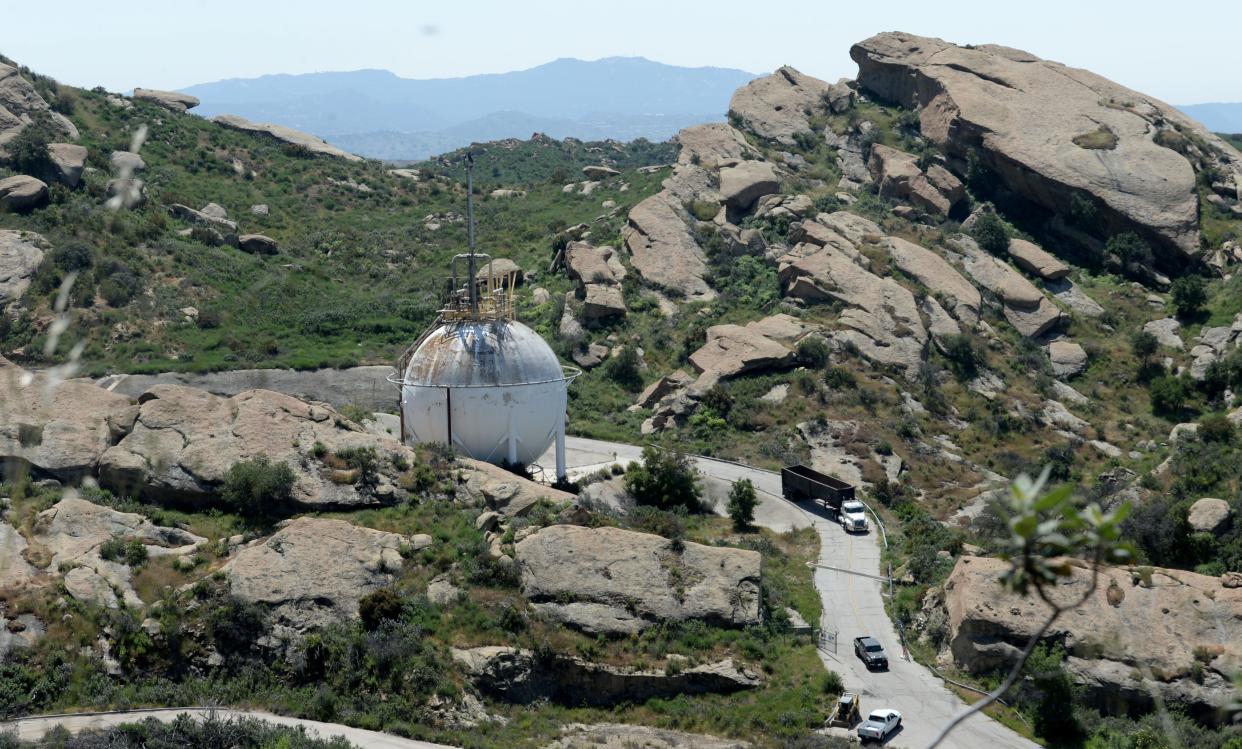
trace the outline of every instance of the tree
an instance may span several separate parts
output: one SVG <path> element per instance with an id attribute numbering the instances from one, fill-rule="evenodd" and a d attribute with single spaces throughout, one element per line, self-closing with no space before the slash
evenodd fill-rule
<path id="1" fill-rule="evenodd" d="M 1033 594 L 1043 602 L 1048 613 L 1032 635 L 1005 679 L 982 699 L 960 712 L 943 728 L 927 749 L 935 749 L 963 721 L 1000 699 L 1013 687 L 1028 660 L 1050 628 L 1066 612 L 1077 608 L 1093 596 L 1098 586 L 1100 569 L 1105 565 L 1128 563 L 1133 559 L 1133 549 L 1121 539 L 1121 525 L 1132 508 L 1127 501 L 1107 513 L 1095 502 L 1078 510 L 1073 499 L 1074 486 L 1070 483 L 1045 493 L 1049 472 L 1046 468 L 1037 480 L 1024 475 L 1015 480 L 1003 508 L 1007 521 L 1008 537 L 1001 539 L 1000 557 L 1010 562 L 1010 567 L 1001 576 L 999 582 L 1009 590 L 1025 596 Z M 1090 566 L 1090 578 L 1084 589 L 1067 603 L 1056 603 L 1048 593 L 1062 578 L 1071 577 L 1075 568 L 1067 560 L 1071 557 L 1081 558 Z"/>
<path id="2" fill-rule="evenodd" d="M 1125 269 L 1136 268 L 1142 268 L 1150 265 L 1153 260 L 1151 249 L 1139 236 L 1132 232 L 1127 232 L 1111 236 L 1106 243 L 1105 248 L 1106 253 L 1116 257 Z"/>
<path id="3" fill-rule="evenodd" d="M 1206 286 L 1202 278 L 1196 275 L 1187 275 L 1179 278 L 1173 282 L 1171 289 L 1171 297 L 1176 312 L 1179 317 L 1185 318 L 1192 317 L 1200 312 L 1206 303 L 1207 299 Z"/>
<path id="4" fill-rule="evenodd" d="M 973 226 L 972 235 L 981 248 L 993 254 L 1002 255 L 1007 251 L 1009 244 L 1009 238 L 1005 226 L 999 216 L 989 211 L 981 214 Z"/>
<path id="5" fill-rule="evenodd" d="M 829 349 L 827 343 L 821 338 L 817 336 L 810 336 L 798 343 L 796 354 L 798 363 L 809 368 L 817 369 L 826 365 L 829 359 Z"/>
<path id="6" fill-rule="evenodd" d="M 754 520 L 754 511 L 758 501 L 757 495 L 752 482 L 748 479 L 740 479 L 731 486 L 728 499 L 728 511 L 735 530 L 743 530 L 750 527 Z"/>
<path id="7" fill-rule="evenodd" d="M 295 476 L 288 464 L 284 462 L 272 464 L 266 456 L 260 456 L 255 459 L 236 463 L 228 470 L 219 495 L 224 503 L 244 517 L 252 520 L 270 518 L 291 500 Z"/>
<path id="8" fill-rule="evenodd" d="M 614 357 L 610 359 L 604 368 L 605 375 L 610 379 L 631 391 L 638 391 L 642 386 L 641 361 L 636 349 L 632 345 L 627 345 Z"/>
<path id="9" fill-rule="evenodd" d="M 1167 375 L 1153 379 L 1150 386 L 1150 397 L 1153 411 L 1158 414 L 1173 416 L 1179 413 L 1183 407 L 1188 394 L 1185 384 L 1179 377 Z"/>
<path id="10" fill-rule="evenodd" d="M 694 511 L 700 510 L 701 489 L 697 472 L 684 454 L 663 450 L 650 445 L 643 448 L 642 463 L 632 462 L 627 468 L 624 481 L 625 488 L 639 504 L 652 505 L 662 509 L 681 507 Z"/>
<path id="11" fill-rule="evenodd" d="M 1144 330 L 1139 330 L 1132 335 L 1130 340 L 1131 350 L 1134 355 L 1140 362 L 1145 363 L 1157 352 L 1159 343 L 1154 334 Z"/>

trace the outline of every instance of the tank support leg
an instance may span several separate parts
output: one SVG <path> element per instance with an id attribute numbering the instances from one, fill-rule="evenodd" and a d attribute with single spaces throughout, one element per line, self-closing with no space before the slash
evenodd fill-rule
<path id="1" fill-rule="evenodd" d="M 563 482 L 567 480 L 566 458 L 565 451 L 565 420 L 563 414 L 557 424 L 555 441 L 556 447 L 556 472 L 557 480 Z"/>
<path id="2" fill-rule="evenodd" d="M 513 424 L 513 417 L 512 410 L 510 410 L 509 417 L 507 444 L 507 459 L 511 468 L 517 466 L 517 438 L 514 431 Z"/>

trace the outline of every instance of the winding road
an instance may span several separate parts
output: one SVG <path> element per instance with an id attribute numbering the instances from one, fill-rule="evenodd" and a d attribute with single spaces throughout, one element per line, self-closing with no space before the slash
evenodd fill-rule
<path id="1" fill-rule="evenodd" d="M 756 511 L 756 524 L 781 532 L 800 527 L 815 527 L 821 540 L 821 553 L 813 581 L 821 596 L 825 618 L 821 626 L 837 633 L 835 650 L 821 648 L 819 652 L 826 667 L 841 674 L 847 690 L 860 693 L 862 712 L 890 706 L 903 714 L 903 728 L 885 744 L 894 747 L 927 747 L 938 732 L 965 705 L 939 678 L 913 660 L 904 657 L 899 636 L 883 605 L 888 583 L 882 582 L 880 536 L 876 529 L 865 535 L 848 534 L 823 511 L 786 501 L 781 497 L 780 474 L 734 463 L 699 457 L 694 460 L 702 475 L 730 482 L 748 477 L 760 493 L 761 502 Z M 959 726 L 942 745 L 948 749 L 1038 749 L 1038 745 L 983 714 L 974 715 Z M 578 477 L 618 462 L 625 464 L 641 457 L 641 447 L 569 436 L 566 446 L 570 478 Z M 853 654 L 853 638 L 865 635 L 877 638 L 890 656 L 890 670 L 870 673 Z M 845 735 L 845 729 L 832 730 Z"/>

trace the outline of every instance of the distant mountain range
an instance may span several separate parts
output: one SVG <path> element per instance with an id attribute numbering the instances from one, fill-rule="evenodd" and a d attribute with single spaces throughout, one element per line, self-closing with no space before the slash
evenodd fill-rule
<path id="1" fill-rule="evenodd" d="M 708 67 L 691 68 L 667 65 L 642 58 L 614 57 L 592 61 L 561 59 L 523 71 L 442 79 L 406 79 L 384 70 L 275 75 L 198 84 L 181 90 L 201 99 L 194 112 L 202 115 L 237 114 L 255 121 L 278 123 L 309 132 L 360 155 L 394 160 L 421 159 L 478 141 L 530 136 L 536 130 L 557 138 L 665 140 L 687 125 L 724 119 L 733 90 L 757 76 L 743 70 Z"/>
<path id="2" fill-rule="evenodd" d="M 1242 103 L 1205 103 L 1193 105 L 1181 105 L 1176 108 L 1203 123 L 1208 129 L 1214 132 L 1231 134 L 1242 133 Z"/>

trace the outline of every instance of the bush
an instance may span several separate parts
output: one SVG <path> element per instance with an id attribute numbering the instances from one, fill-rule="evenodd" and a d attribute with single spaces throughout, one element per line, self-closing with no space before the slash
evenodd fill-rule
<path id="1" fill-rule="evenodd" d="M 813 369 L 817 369 L 826 365 L 829 357 L 829 349 L 827 343 L 821 338 L 817 336 L 812 336 L 802 340 L 797 346 L 796 355 L 798 364 Z"/>
<path id="2" fill-rule="evenodd" d="M 608 360 L 604 367 L 604 373 L 611 380 L 632 392 L 640 390 L 642 386 L 641 361 L 635 347 L 627 345 L 615 356 Z"/>
<path id="3" fill-rule="evenodd" d="M 1150 247 L 1137 235 L 1132 232 L 1127 232 L 1109 237 L 1105 247 L 1105 252 L 1117 258 L 1125 268 L 1142 267 L 1148 267 L 1153 261 L 1153 257 Z"/>
<path id="4" fill-rule="evenodd" d="M 1202 418 L 1199 425 L 1198 435 L 1204 442 L 1230 444 L 1233 440 L 1235 432 L 1234 424 L 1224 415 L 1219 413 L 1213 413 Z"/>
<path id="5" fill-rule="evenodd" d="M 378 474 L 379 458 L 374 447 L 366 446 L 345 449 L 337 452 L 337 457 L 344 461 L 351 468 L 358 471 L 358 481 L 364 484 L 374 484 Z"/>
<path id="6" fill-rule="evenodd" d="M 1183 380 L 1175 376 L 1167 375 L 1153 379 L 1150 386 L 1150 397 L 1153 410 L 1157 414 L 1169 416 L 1175 416 L 1181 412 L 1188 396 L 1188 389 Z"/>
<path id="7" fill-rule="evenodd" d="M 824 372 L 823 379 L 826 386 L 833 389 L 848 389 L 857 386 L 857 379 L 851 371 L 843 367 L 837 366 L 827 368 Z"/>
<path id="8" fill-rule="evenodd" d="M 1198 314 L 1203 308 L 1207 301 L 1206 286 L 1202 278 L 1195 275 L 1187 275 L 1179 278 L 1174 281 L 1171 288 L 1171 296 L 1173 305 L 1178 316 L 1184 318 L 1192 317 Z"/>
<path id="9" fill-rule="evenodd" d="M 1005 254 L 1009 245 L 1009 238 L 1004 224 L 998 215 L 992 212 L 984 212 L 976 221 L 972 230 L 972 236 L 981 248 L 990 253 L 997 255 Z"/>
<path id="10" fill-rule="evenodd" d="M 217 649 L 224 653 L 244 653 L 248 651 L 252 643 L 265 633 L 266 625 L 265 611 L 257 604 L 230 597 L 226 602 L 211 608 L 207 622 L 207 630 Z"/>
<path id="11" fill-rule="evenodd" d="M 944 342 L 944 354 L 949 364 L 950 369 L 959 380 L 970 380 L 976 377 L 983 362 L 982 354 L 976 349 L 970 336 L 966 334 L 960 334 L 947 337 Z"/>
<path id="12" fill-rule="evenodd" d="M 663 509 L 681 507 L 696 512 L 701 509 L 701 488 L 697 472 L 686 456 L 681 453 L 661 450 L 653 446 L 645 446 L 642 453 L 642 463 L 633 462 L 628 466 L 624 480 L 625 488 L 639 504 L 650 505 Z"/>
<path id="13" fill-rule="evenodd" d="M 1139 330 L 1132 335 L 1130 339 L 1130 344 L 1133 355 L 1142 362 L 1145 362 L 1153 356 L 1158 350 L 1158 339 L 1151 333 L 1143 330 Z"/>
<path id="14" fill-rule="evenodd" d="M 758 501 L 757 495 L 752 482 L 748 479 L 740 479 L 731 486 L 728 498 L 728 511 L 735 529 L 742 530 L 749 528 L 754 520 L 754 511 Z"/>
<path id="15" fill-rule="evenodd" d="M 403 612 L 403 605 L 402 601 L 396 592 L 389 588 L 381 588 L 362 597 L 359 601 L 359 614 L 364 628 L 368 631 L 373 631 L 377 629 L 386 621 L 392 621 L 399 620 Z"/>
<path id="16" fill-rule="evenodd" d="M 44 112 L 35 112 L 32 116 L 32 120 L 6 147 L 10 162 L 19 172 L 37 176 L 45 176 L 52 166 L 47 146 L 56 136 L 56 129 L 49 115 Z"/>
<path id="17" fill-rule="evenodd" d="M 270 518 L 283 509 L 291 501 L 295 475 L 286 462 L 272 464 L 266 456 L 260 456 L 252 460 L 239 462 L 231 467 L 226 475 L 220 495 L 224 503 L 244 517 L 252 520 Z"/>

